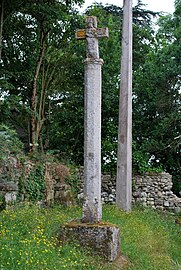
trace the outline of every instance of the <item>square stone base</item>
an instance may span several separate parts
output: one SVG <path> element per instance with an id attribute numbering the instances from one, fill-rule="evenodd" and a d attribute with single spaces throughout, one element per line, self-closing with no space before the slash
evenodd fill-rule
<path id="1" fill-rule="evenodd" d="M 111 262 L 115 260 L 120 254 L 119 232 L 119 228 L 114 225 L 105 223 L 90 224 L 74 222 L 69 222 L 71 223 L 66 224 L 63 228 L 62 234 L 63 242 L 68 242 L 72 241 L 77 242 L 82 246 L 90 248 L 92 252 L 97 254 L 104 258 L 106 260 Z"/>

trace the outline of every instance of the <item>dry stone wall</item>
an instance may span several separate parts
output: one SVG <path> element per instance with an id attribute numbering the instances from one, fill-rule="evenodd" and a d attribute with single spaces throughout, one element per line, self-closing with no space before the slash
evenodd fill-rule
<path id="1" fill-rule="evenodd" d="M 143 206 L 150 206 L 157 209 L 163 210 L 170 209 L 168 210 L 173 210 L 178 213 L 181 209 L 181 198 L 178 198 L 172 191 L 172 177 L 170 174 L 163 172 L 164 173 L 149 175 L 151 174 L 146 174 L 143 176 L 134 176 L 133 183 L 133 187 L 134 185 L 135 189 L 133 193 L 133 200 L 134 202 L 138 202 L 143 204 Z"/>
<path id="2" fill-rule="evenodd" d="M 137 175 L 133 176 L 133 203 L 139 203 L 146 207 L 146 206 L 150 206 L 155 209 L 166 210 L 171 210 L 177 212 L 181 212 L 181 198 L 177 197 L 172 191 L 172 176 L 167 173 L 163 172 L 161 173 L 153 174 Z M 116 199 L 116 178 L 109 175 L 102 175 L 102 203 L 115 203 Z M 78 195 L 79 199 L 83 198 L 83 175 L 82 171 L 79 175 L 81 181 L 80 191 Z"/>
<path id="3" fill-rule="evenodd" d="M 1 182 L 0 180 L 0 210 L 4 209 L 5 206 L 9 204 L 11 205 L 12 204 L 16 201 L 18 193 L 18 185 L 17 181 L 16 183 L 12 181 L 7 182 L 7 181 L 2 180 Z"/>
<path id="4" fill-rule="evenodd" d="M 53 163 L 46 163 L 44 172 L 45 182 L 45 189 L 44 200 L 38 201 L 38 205 L 42 206 L 46 205 L 47 206 L 51 206 L 54 202 L 59 203 L 63 205 L 69 206 L 75 203 L 72 191 L 71 186 L 66 183 L 65 179 L 69 177 L 70 173 L 68 167 L 61 164 Z M 17 181 L 8 181 L 2 177 L 5 175 L 0 171 L 0 210 L 7 208 L 11 208 L 17 200 L 17 197 L 21 198 L 22 201 L 28 198 L 29 194 L 26 191 L 24 187 L 19 190 L 18 178 L 17 176 Z M 34 169 L 35 165 L 32 161 L 28 161 L 25 167 L 25 171 L 24 186 L 27 179 L 26 178 Z M 19 172 L 19 179 L 22 172 Z"/>
<path id="5" fill-rule="evenodd" d="M 155 209 L 166 210 L 170 210 L 176 212 L 181 212 L 181 198 L 177 197 L 172 191 L 172 177 L 170 174 L 163 172 L 164 173 L 155 174 L 135 175 L 133 178 L 133 203 L 140 203 L 144 206 L 150 206 Z M 18 192 L 18 184 L 11 181 L 7 182 L 3 180 L 0 180 L 0 209 L 3 203 L 7 204 L 6 205 L 14 203 L 16 199 Z M 110 203 L 114 204 L 116 200 L 116 179 L 110 175 L 102 175 L 102 203 Z M 67 206 L 70 200 L 72 203 L 72 197 L 68 194 L 70 194 L 70 190 L 65 183 L 59 183 L 53 184 L 53 188 L 52 195 L 53 196 L 52 201 L 58 201 L 63 204 L 67 199 Z M 83 198 L 83 169 L 78 171 L 78 178 L 80 178 L 80 183 L 78 196 L 79 200 Z M 4 202 L 3 202 L 2 197 L 4 198 Z"/>

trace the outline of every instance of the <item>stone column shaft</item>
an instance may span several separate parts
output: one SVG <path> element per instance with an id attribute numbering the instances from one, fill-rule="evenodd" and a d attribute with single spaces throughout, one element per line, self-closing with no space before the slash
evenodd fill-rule
<path id="1" fill-rule="evenodd" d="M 85 72 L 84 76 L 85 86 L 85 105 L 84 128 L 84 193 L 83 216 L 82 221 L 88 223 L 95 223 L 100 221 L 102 217 L 101 192 L 101 68 L 103 61 L 99 57 L 98 39 L 108 37 L 108 28 L 97 28 L 97 18 L 93 16 L 87 16 L 86 19 L 86 29 L 81 29 L 76 32 L 76 38 L 81 40 L 82 39 L 86 39 L 87 45 L 87 57 L 85 61 Z"/>
<path id="2" fill-rule="evenodd" d="M 126 211 L 131 211 L 132 189 L 132 0 L 124 0 L 123 13 L 123 23 L 122 46 L 121 73 L 120 93 L 119 114 L 119 120 L 118 143 L 118 154 L 117 169 L 116 192 L 116 200 L 117 206 L 121 208 Z"/>
<path id="3" fill-rule="evenodd" d="M 87 58 L 85 61 L 85 97 L 84 95 L 85 103 L 84 130 L 84 194 L 83 217 L 83 222 L 95 223 L 101 220 L 102 216 L 101 193 L 101 67 L 104 62 L 100 59 L 95 59 Z"/>

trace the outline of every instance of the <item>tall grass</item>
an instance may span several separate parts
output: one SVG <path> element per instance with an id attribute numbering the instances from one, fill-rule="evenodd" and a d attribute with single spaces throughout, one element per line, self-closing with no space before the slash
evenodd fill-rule
<path id="1" fill-rule="evenodd" d="M 175 218 L 170 214 L 163 213 L 159 213 L 151 209 L 144 209 L 136 208 L 130 213 L 126 213 L 111 206 L 110 206 L 105 209 L 104 214 L 104 218 L 116 224 L 120 227 L 121 235 L 121 249 L 122 253 L 126 255 L 129 259 L 131 263 L 129 269 L 130 270 L 181 270 L 181 233 L 180 226 L 175 224 Z"/>
<path id="2" fill-rule="evenodd" d="M 109 270 L 114 269 L 113 265 L 104 263 L 99 257 L 91 256 L 90 252 L 75 244 L 69 245 L 63 245 L 56 239 L 60 230 L 60 226 L 72 219 L 81 218 L 81 209 L 78 207 L 65 208 L 58 206 L 48 209 L 41 209 L 32 205 L 26 205 L 13 211 L 5 210 L 0 213 L 0 270 L 51 270 L 55 269 L 58 270 L 65 269 L 72 270 L 76 269 L 97 270 Z M 181 269 L 180 249 L 181 245 L 180 232 L 180 227 L 174 223 L 174 219 L 171 215 L 164 217 L 152 210 L 135 209 L 130 213 L 126 213 L 118 209 L 114 206 L 107 206 L 103 208 L 103 220 L 116 224 L 120 227 L 121 237 L 121 252 L 128 257 L 130 263 L 129 270 L 177 270 Z"/>

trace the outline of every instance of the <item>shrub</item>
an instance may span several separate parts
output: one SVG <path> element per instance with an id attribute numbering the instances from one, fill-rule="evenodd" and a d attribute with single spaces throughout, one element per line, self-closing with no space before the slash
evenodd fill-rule
<path id="1" fill-rule="evenodd" d="M 19 170 L 20 160 L 23 159 L 24 155 L 22 149 L 23 151 L 23 145 L 22 143 L 19 139 L 15 131 L 11 129 L 5 125 L 0 125 L 0 169 L 1 179 L 7 181 L 18 181 L 19 175 Z"/>

